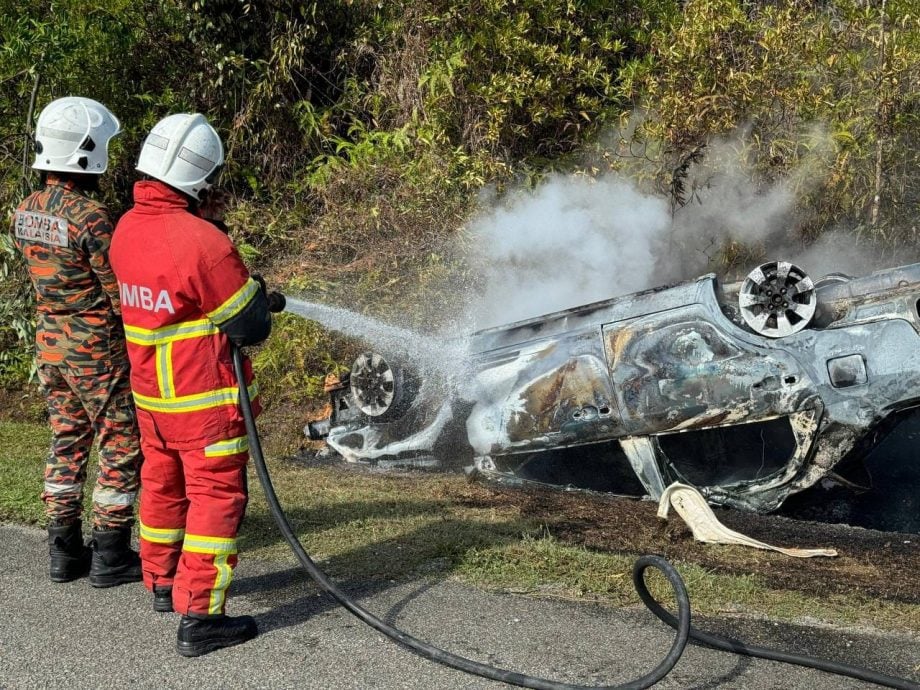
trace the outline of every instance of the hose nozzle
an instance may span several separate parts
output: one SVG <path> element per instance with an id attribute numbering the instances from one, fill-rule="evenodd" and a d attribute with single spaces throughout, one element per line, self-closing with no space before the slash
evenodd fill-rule
<path id="1" fill-rule="evenodd" d="M 268 308 L 270 312 L 275 313 L 281 312 L 285 309 L 286 303 L 286 298 L 282 293 L 275 291 L 267 293 Z"/>

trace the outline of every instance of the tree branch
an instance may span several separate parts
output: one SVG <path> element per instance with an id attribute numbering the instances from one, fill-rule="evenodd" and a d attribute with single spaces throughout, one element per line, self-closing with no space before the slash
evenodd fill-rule
<path id="1" fill-rule="evenodd" d="M 22 158 L 21 180 L 23 197 L 31 193 L 31 183 L 28 174 L 28 162 L 29 144 L 32 139 L 33 129 L 32 125 L 38 89 L 40 82 L 40 72 L 35 71 L 33 87 L 31 93 L 29 107 L 26 120 L 26 130 L 24 138 Z"/>

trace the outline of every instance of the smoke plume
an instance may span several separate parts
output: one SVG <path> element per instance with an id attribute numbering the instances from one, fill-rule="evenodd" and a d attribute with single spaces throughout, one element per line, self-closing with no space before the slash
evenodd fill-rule
<path id="1" fill-rule="evenodd" d="M 580 177 L 555 177 L 546 181 L 534 193 L 518 192 L 478 219 L 471 228 L 475 240 L 479 272 L 484 280 L 484 292 L 476 301 L 482 308 L 476 315 L 477 325 L 484 326 L 516 320 L 606 298 L 645 287 L 655 278 L 656 256 L 665 251 L 670 220 L 668 206 L 664 200 L 640 193 L 627 181 L 611 177 L 597 180 Z"/>
<path id="2" fill-rule="evenodd" d="M 822 132 L 812 132 L 811 153 L 795 170 L 769 185 L 759 181 L 738 159 L 736 139 L 716 140 L 706 150 L 704 160 L 690 168 L 686 177 L 687 203 L 673 211 L 666 197 L 646 191 L 625 176 L 613 173 L 595 178 L 586 175 L 550 176 L 535 189 L 516 191 L 482 209 L 467 229 L 475 251 L 476 272 L 481 280 L 471 319 L 479 328 L 506 323 L 723 270 L 720 252 L 730 243 L 743 246 L 754 258 L 739 275 L 720 275 L 723 280 L 736 280 L 764 261 L 784 259 L 798 264 L 815 279 L 832 271 L 860 275 L 885 265 L 879 253 L 845 229 L 827 232 L 809 247 L 802 243 L 796 198 L 820 182 L 829 148 L 821 145 Z M 910 259 L 900 256 L 898 263 L 908 263 Z"/>

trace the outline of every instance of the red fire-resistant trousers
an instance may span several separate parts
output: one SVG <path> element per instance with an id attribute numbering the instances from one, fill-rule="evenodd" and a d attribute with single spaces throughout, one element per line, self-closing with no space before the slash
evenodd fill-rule
<path id="1" fill-rule="evenodd" d="M 245 437 L 215 443 L 203 449 L 176 450 L 159 447 L 142 441 L 145 460 L 141 468 L 140 529 L 140 551 L 144 581 L 146 588 L 172 586 L 174 611 L 183 614 L 224 614 L 225 595 L 237 560 L 236 535 L 244 513 L 247 500 L 246 473 L 248 450 Z"/>

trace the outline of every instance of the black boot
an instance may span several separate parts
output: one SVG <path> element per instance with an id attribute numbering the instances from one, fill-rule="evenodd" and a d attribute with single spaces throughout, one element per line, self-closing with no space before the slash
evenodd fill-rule
<path id="1" fill-rule="evenodd" d="M 173 612 L 174 610 L 172 600 L 172 587 L 168 586 L 160 587 L 154 586 L 153 592 L 154 596 L 153 610 L 157 612 Z"/>
<path id="2" fill-rule="evenodd" d="M 256 621 L 250 616 L 229 617 L 224 615 L 195 617 L 182 616 L 177 635 L 177 650 L 180 655 L 188 657 L 196 657 L 216 650 L 245 642 L 255 637 L 258 633 Z"/>
<path id="3" fill-rule="evenodd" d="M 50 561 L 50 579 L 54 582 L 68 582 L 86 575 L 90 568 L 91 552 L 84 544 L 82 534 L 82 521 L 78 520 L 69 524 L 61 525 L 54 523 L 48 525 L 48 538 Z"/>
<path id="4" fill-rule="evenodd" d="M 109 587 L 125 583 L 136 582 L 142 579 L 140 559 L 137 553 L 130 548 L 131 531 L 129 527 L 119 528 L 94 529 L 92 544 L 93 551 L 91 567 L 89 576 L 90 584 L 95 587 Z"/>

